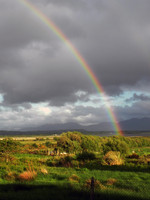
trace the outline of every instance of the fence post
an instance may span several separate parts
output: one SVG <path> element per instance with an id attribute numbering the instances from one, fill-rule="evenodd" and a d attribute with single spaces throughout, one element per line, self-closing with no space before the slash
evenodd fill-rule
<path id="1" fill-rule="evenodd" d="M 90 200 L 94 200 L 94 187 L 95 181 L 93 176 L 91 179 L 90 192 Z"/>

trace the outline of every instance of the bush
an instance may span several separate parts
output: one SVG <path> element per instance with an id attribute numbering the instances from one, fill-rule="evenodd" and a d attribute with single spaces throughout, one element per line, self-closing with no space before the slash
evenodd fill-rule
<path id="1" fill-rule="evenodd" d="M 82 161 L 87 160 L 92 160 L 96 159 L 96 157 L 94 153 L 85 151 L 86 152 L 83 152 L 77 155 L 77 159 L 80 160 L 84 160 Z"/>
<path id="2" fill-rule="evenodd" d="M 11 172 L 6 172 L 5 176 L 2 178 L 4 178 L 9 181 L 14 181 L 15 180 L 17 176 L 16 173 L 9 171 Z"/>
<path id="3" fill-rule="evenodd" d="M 139 158 L 139 155 L 135 153 L 132 153 L 132 154 L 128 156 L 128 158 L 137 159 Z"/>
<path id="4" fill-rule="evenodd" d="M 34 144 L 33 142 L 32 147 L 37 148 L 38 148 L 38 146 L 35 142 Z"/>
<path id="5" fill-rule="evenodd" d="M 48 166 L 57 166 L 58 164 L 58 160 L 55 160 L 47 159 L 46 164 Z"/>
<path id="6" fill-rule="evenodd" d="M 52 143 L 49 141 L 48 141 L 45 143 L 46 147 L 50 147 L 48 148 L 52 147 Z"/>
<path id="7" fill-rule="evenodd" d="M 75 153 L 77 153 L 83 151 L 100 151 L 101 147 L 101 144 L 99 138 L 95 136 L 90 136 L 84 135 L 78 132 L 74 131 L 75 132 L 67 132 L 62 134 L 57 140 L 57 146 L 63 150 L 64 151 L 70 153 L 70 152 Z"/>
<path id="8" fill-rule="evenodd" d="M 0 141 L 0 152 L 11 152 L 15 150 L 17 150 L 18 147 L 22 145 L 20 143 L 9 138 L 7 138 Z"/>
<path id="9" fill-rule="evenodd" d="M 121 159 L 120 154 L 120 152 L 110 151 L 106 153 L 104 157 L 104 164 L 109 165 L 122 165 L 123 163 L 123 159 Z"/>
<path id="10" fill-rule="evenodd" d="M 73 158 L 69 156 L 67 156 L 65 157 L 60 159 L 58 163 L 59 166 L 68 167 L 72 167 L 72 162 Z"/>
<path id="11" fill-rule="evenodd" d="M 58 138 L 57 142 L 57 146 L 63 150 L 64 151 L 68 153 L 75 151 L 74 150 L 73 142 L 66 136 L 62 136 Z"/>
<path id="12" fill-rule="evenodd" d="M 80 163 L 79 162 L 78 160 L 72 160 L 71 163 L 73 167 L 75 167 L 79 168 Z"/>
<path id="13" fill-rule="evenodd" d="M 103 145 L 103 153 L 105 154 L 110 151 L 118 151 L 122 154 L 124 155 L 128 153 L 129 149 L 128 145 L 123 141 L 121 141 L 114 139 L 116 140 L 111 140 L 104 144 Z"/>

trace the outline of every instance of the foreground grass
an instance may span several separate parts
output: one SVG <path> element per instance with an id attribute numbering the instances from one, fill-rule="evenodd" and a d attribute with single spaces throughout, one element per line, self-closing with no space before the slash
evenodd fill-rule
<path id="1" fill-rule="evenodd" d="M 85 185 L 86 181 L 92 177 L 100 181 L 104 188 L 99 188 L 95 190 L 95 199 L 136 199 L 142 200 L 150 199 L 149 189 L 150 187 L 150 176 L 149 172 L 127 172 L 116 170 L 90 170 L 86 168 L 74 169 L 76 168 L 52 167 L 47 167 L 48 173 L 45 175 L 39 172 L 35 180 L 30 182 L 10 181 L 5 180 L 1 179 L 0 182 L 0 199 L 24 199 L 22 200 L 31 199 L 37 199 L 41 200 L 54 199 L 72 199 L 70 200 L 77 199 L 90 199 L 90 189 Z M 73 174 L 79 177 L 79 181 L 68 180 L 72 175 Z M 107 185 L 107 180 L 111 178 L 116 180 L 115 184 Z"/>
<path id="2" fill-rule="evenodd" d="M 21 199 L 24 200 L 28 199 L 32 200 L 36 199 L 41 200 L 45 199 L 46 200 L 53 199 L 58 200 L 62 200 L 66 199 L 75 200 L 79 199 L 84 200 L 90 199 L 90 192 L 86 190 L 83 190 L 66 185 L 55 185 L 51 184 L 47 185 L 20 185 L 14 184 L 12 185 L 1 185 L 1 190 L 0 195 L 1 193 L 0 199 L 7 200 L 15 199 L 17 200 Z M 129 199 L 140 200 L 144 199 L 145 200 L 150 198 L 143 197 L 140 195 L 136 193 L 132 193 L 128 191 L 107 189 L 100 192 L 96 191 L 94 197 L 95 200 L 101 199 L 114 200 L 120 200 L 120 199 L 124 200 Z"/>

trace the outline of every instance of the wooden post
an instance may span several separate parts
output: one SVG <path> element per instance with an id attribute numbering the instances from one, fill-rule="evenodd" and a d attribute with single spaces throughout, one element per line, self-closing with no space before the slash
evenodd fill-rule
<path id="1" fill-rule="evenodd" d="M 94 189 L 95 181 L 93 176 L 91 179 L 90 195 L 90 200 L 94 200 Z"/>

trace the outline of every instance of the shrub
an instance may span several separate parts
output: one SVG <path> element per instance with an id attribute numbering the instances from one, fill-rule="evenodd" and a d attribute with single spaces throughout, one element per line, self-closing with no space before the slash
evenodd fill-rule
<path id="1" fill-rule="evenodd" d="M 73 167 L 75 167 L 79 168 L 79 164 L 80 164 L 78 160 L 72 160 L 71 163 Z"/>
<path id="2" fill-rule="evenodd" d="M 84 160 L 82 161 L 87 160 L 92 160 L 96 159 L 96 157 L 94 153 L 85 151 L 77 155 L 77 159 L 80 160 Z"/>
<path id="3" fill-rule="evenodd" d="M 70 162 L 74 159 L 70 156 L 65 156 L 64 159 L 66 162 Z"/>
<path id="4" fill-rule="evenodd" d="M 59 166 L 68 167 L 72 167 L 72 162 L 73 158 L 69 156 L 67 156 L 65 157 L 60 159 L 58 163 Z"/>
<path id="5" fill-rule="evenodd" d="M 17 150 L 18 147 L 21 146 L 21 143 L 20 143 L 9 138 L 7 138 L 0 141 L 0 152 L 11 152 L 15 150 Z"/>
<path id="6" fill-rule="evenodd" d="M 119 151 L 120 153 L 126 155 L 124 154 L 128 153 L 129 149 L 128 145 L 124 141 L 120 141 L 116 139 L 115 140 L 111 140 L 104 144 L 103 145 L 103 150 L 104 154 L 105 154 L 110 151 Z"/>
<path id="7" fill-rule="evenodd" d="M 66 136 L 62 136 L 58 138 L 57 142 L 57 146 L 63 150 L 64 151 L 68 153 L 75 151 L 74 150 L 73 142 Z"/>
<path id="8" fill-rule="evenodd" d="M 135 153 L 132 153 L 132 154 L 128 156 L 128 158 L 137 159 L 139 158 L 139 155 Z"/>
<path id="9" fill-rule="evenodd" d="M 120 152 L 112 151 L 110 151 L 106 153 L 104 157 L 104 164 L 109 165 L 122 165 L 123 163 L 123 161 L 120 156 Z"/>
<path id="10" fill-rule="evenodd" d="M 48 141 L 45 143 L 46 147 L 50 147 L 48 148 L 52 147 L 52 143 L 49 141 Z"/>
<path id="11" fill-rule="evenodd" d="M 47 159 L 46 163 L 48 167 L 49 166 L 57 166 L 58 164 L 58 160 L 55 160 Z"/>
<path id="12" fill-rule="evenodd" d="M 138 163 L 139 164 L 147 164 L 148 163 L 148 159 L 146 157 L 142 156 L 140 158 L 139 156 Z"/>
<path id="13" fill-rule="evenodd" d="M 69 131 L 69 132 L 61 134 L 66 136 L 72 141 L 76 141 L 80 143 L 82 142 L 82 139 L 81 138 L 82 134 L 81 133 L 76 131 L 72 132 Z"/>
<path id="14" fill-rule="evenodd" d="M 83 151 L 88 151 L 86 150 L 91 151 L 96 151 L 100 150 L 99 146 L 101 145 L 97 143 L 99 142 L 98 141 L 96 137 L 94 136 L 92 136 L 82 135 L 82 141 L 81 146 Z"/>
<path id="15" fill-rule="evenodd" d="M 70 153 L 70 152 L 77 153 L 83 151 L 88 151 L 86 150 L 93 151 L 99 151 L 101 149 L 101 145 L 99 139 L 95 136 L 90 136 L 84 135 L 76 131 L 72 132 L 67 132 L 62 134 L 57 140 L 57 146 L 63 150 L 64 151 Z"/>
<path id="16" fill-rule="evenodd" d="M 32 147 L 37 148 L 38 148 L 38 146 L 35 142 L 34 144 L 33 142 Z"/>
<path id="17" fill-rule="evenodd" d="M 9 171 L 11 172 L 6 173 L 4 177 L 6 180 L 11 181 L 15 180 L 17 176 L 16 173 Z"/>

